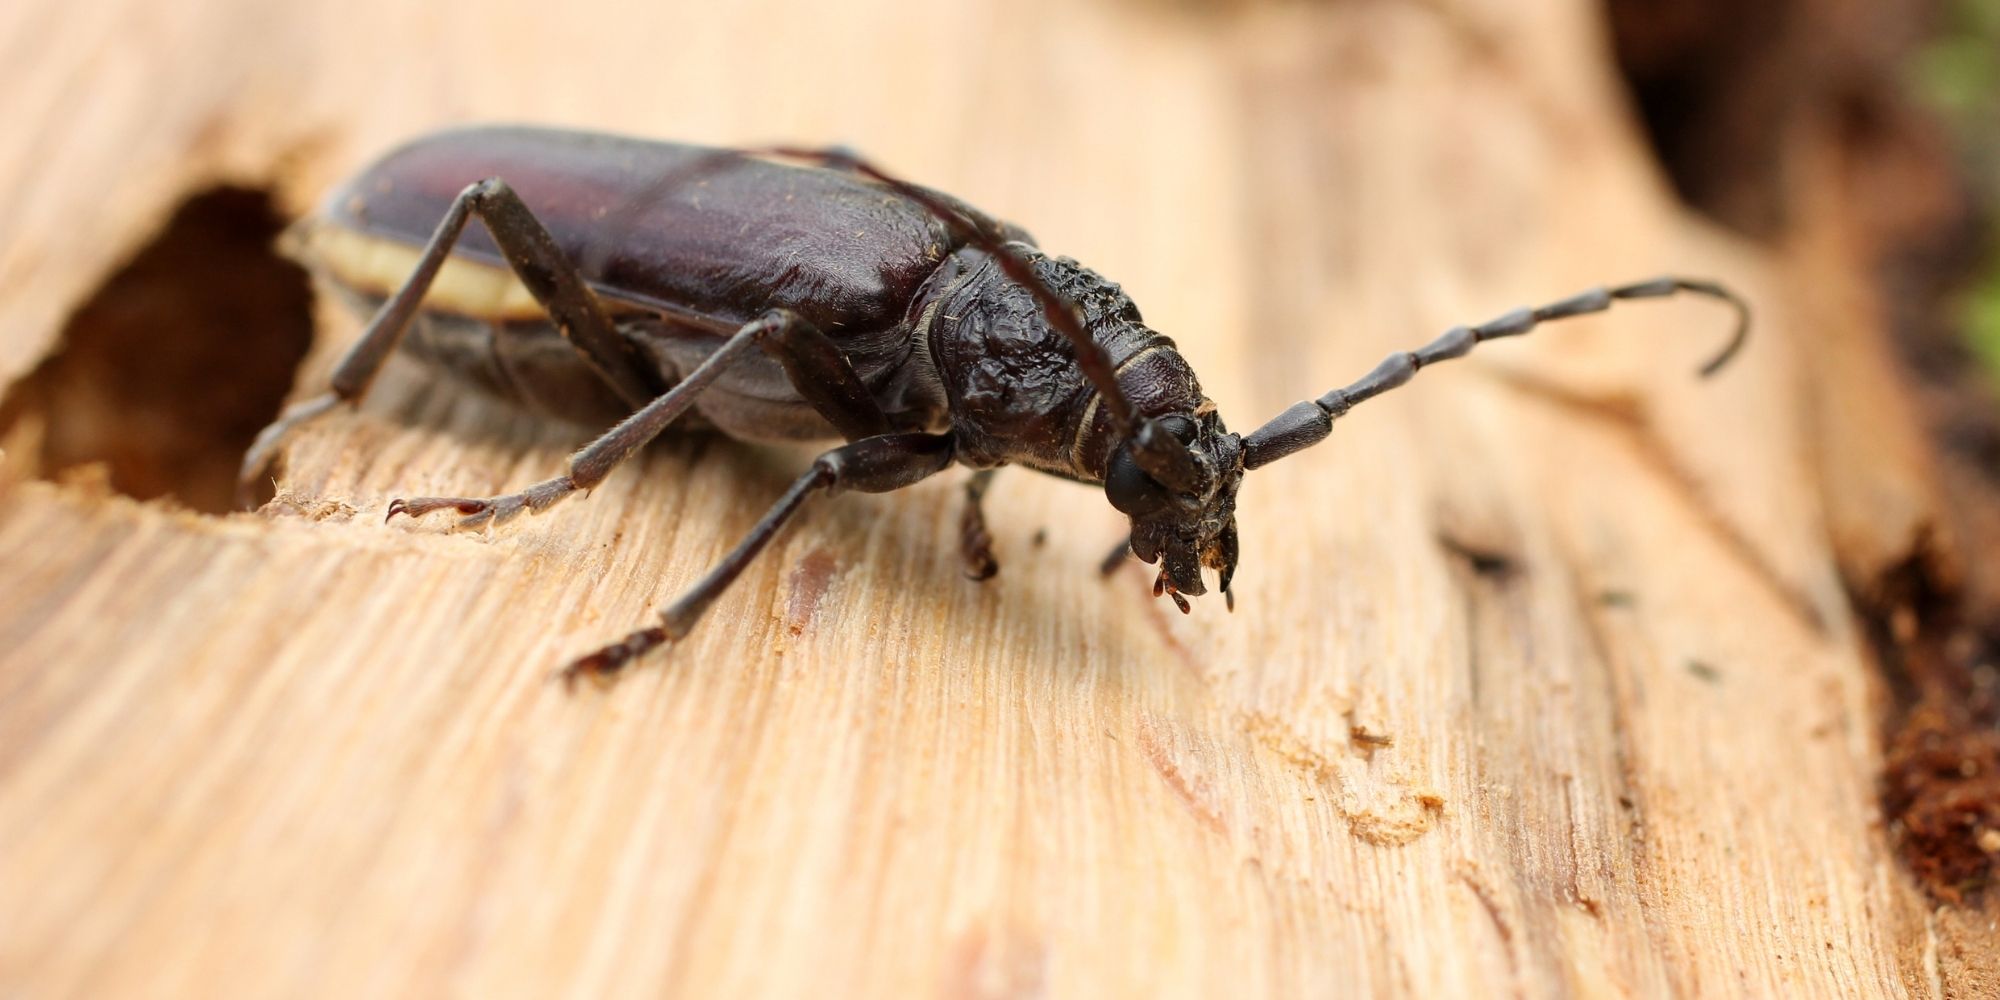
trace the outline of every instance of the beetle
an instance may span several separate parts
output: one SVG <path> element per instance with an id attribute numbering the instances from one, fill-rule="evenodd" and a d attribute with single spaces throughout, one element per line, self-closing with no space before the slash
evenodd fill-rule
<path id="1" fill-rule="evenodd" d="M 1406 383 L 1422 367 L 1466 354 L 1478 342 L 1525 333 L 1544 322 L 1603 311 L 1616 301 L 1690 293 L 1727 302 L 1737 313 L 1734 335 L 1699 372 L 1710 376 L 1740 350 L 1750 328 L 1747 302 L 1717 282 L 1671 277 L 1595 289 L 1476 325 L 1454 327 L 1416 351 L 1396 352 L 1356 382 L 1288 408 L 1246 436 L 1229 431 L 1172 341 L 1148 327 L 1120 287 L 1073 260 L 1044 254 L 1027 232 L 948 195 L 906 182 L 843 149 L 723 150 L 552 128 L 485 126 L 430 133 L 386 154 L 331 194 L 320 211 L 288 231 L 285 249 L 370 322 L 336 367 L 327 392 L 289 407 L 251 444 L 241 470 L 245 490 L 264 475 L 290 431 L 340 405 L 358 405 L 387 356 L 397 347 L 475 387 L 554 417 L 612 427 L 573 455 L 564 474 L 504 496 L 394 499 L 386 518 L 456 511 L 460 528 L 497 524 L 595 486 L 618 464 L 675 422 L 746 440 L 844 439 L 800 476 L 732 552 L 662 612 L 660 622 L 569 663 L 562 677 L 609 677 L 649 650 L 681 637 L 813 494 L 900 490 L 958 463 L 971 467 L 961 545 L 969 576 L 988 577 L 996 569 L 979 504 L 993 470 L 1010 463 L 1099 487 L 1131 526 L 1107 567 L 1128 554 L 1159 567 L 1152 590 L 1187 611 L 1210 569 L 1229 604 L 1239 548 L 1233 507 L 1244 474 L 1319 443 L 1353 406 Z"/>

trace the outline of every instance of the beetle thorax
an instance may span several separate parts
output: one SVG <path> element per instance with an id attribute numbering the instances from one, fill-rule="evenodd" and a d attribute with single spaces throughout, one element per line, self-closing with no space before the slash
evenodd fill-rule
<path id="1" fill-rule="evenodd" d="M 946 261 L 918 295 L 919 335 L 925 337 L 950 403 L 952 425 L 963 461 L 979 466 L 1015 464 L 1094 483 L 1101 482 L 1117 435 L 1106 406 L 1079 366 L 1069 341 L 1050 324 L 1034 294 L 1009 279 L 989 254 L 967 247 Z M 1077 308 L 1092 339 L 1104 349 L 1130 402 L 1142 414 L 1189 413 L 1207 406 L 1193 372 L 1168 338 L 1145 327 L 1136 306 L 1118 286 L 1071 259 L 1047 256 L 1024 244 L 1013 244 L 1048 287 Z"/>

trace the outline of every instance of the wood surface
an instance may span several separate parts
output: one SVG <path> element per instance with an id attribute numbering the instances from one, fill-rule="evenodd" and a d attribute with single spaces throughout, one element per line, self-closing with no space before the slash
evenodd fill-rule
<path id="1" fill-rule="evenodd" d="M 674 438 L 590 495 L 484 536 L 381 518 L 391 496 L 506 491 L 547 477 L 587 430 L 542 424 L 395 366 L 364 407 L 301 434 L 264 509 L 222 517 L 120 496 L 87 471 L 38 468 L 32 437 L 9 436 L 0 497 L 0 996 L 1982 996 L 1995 984 L 1991 916 L 1935 907 L 1899 867 L 1877 804 L 1879 687 L 1848 585 L 1910 552 L 1938 516 L 1922 440 L 1881 352 L 1882 305 L 1835 234 L 1796 254 L 1729 239 L 1678 208 L 1620 97 L 1597 6 L 1580 1 L 1288 5 L 1070 2 L 654 4 L 15 0 L 0 11 L 0 383 L 17 381 L 58 348 L 65 317 L 193 192 L 220 183 L 269 188 L 293 214 L 388 143 L 450 121 L 524 119 L 718 143 L 843 142 L 1018 223 L 1124 284 L 1241 431 L 1448 327 L 1601 283 L 1678 270 L 1728 279 L 1760 308 L 1749 352 L 1715 380 L 1691 374 L 1728 333 L 1727 312 L 1704 302 L 1638 305 L 1483 349 L 1344 419 L 1329 443 L 1248 479 L 1235 614 L 1209 598 L 1183 619 L 1131 567 L 1102 582 L 1093 567 L 1121 524 L 1097 492 L 1014 471 L 989 496 L 1001 576 L 981 586 L 959 576 L 957 473 L 896 495 L 822 502 L 768 552 L 687 641 L 610 688 L 566 694 L 549 676 L 564 659 L 639 624 L 736 540 L 810 453 Z M 356 322 L 326 311 L 296 392 L 316 391 Z"/>

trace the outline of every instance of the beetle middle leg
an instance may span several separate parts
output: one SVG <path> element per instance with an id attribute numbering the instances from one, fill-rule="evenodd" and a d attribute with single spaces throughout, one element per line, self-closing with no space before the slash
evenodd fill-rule
<path id="1" fill-rule="evenodd" d="M 998 573 L 999 566 L 992 550 L 992 537 L 987 528 L 982 509 L 982 502 L 997 468 L 988 468 L 975 471 L 966 484 L 960 527 L 960 546 L 965 576 L 976 581 L 985 581 Z"/>
<path id="2" fill-rule="evenodd" d="M 869 437 L 826 452 L 785 493 L 736 548 L 661 613 L 661 625 L 635 631 L 622 640 L 577 659 L 561 672 L 566 684 L 581 676 L 608 677 L 651 649 L 685 636 L 716 598 L 732 584 L 815 491 L 832 495 L 849 491 L 880 493 L 906 488 L 950 466 L 956 449 L 951 435 L 907 432 Z"/>
<path id="3" fill-rule="evenodd" d="M 592 489 L 618 465 L 672 424 L 727 368 L 752 349 L 761 348 L 778 359 L 798 393 L 849 441 L 882 435 L 890 429 L 888 419 L 837 347 L 811 323 L 787 310 L 772 310 L 744 325 L 677 384 L 571 456 L 567 473 L 515 493 L 492 498 L 432 497 L 392 500 L 386 517 L 406 514 L 414 517 L 449 508 L 462 515 L 457 526 L 470 528 L 503 522 L 525 511 L 538 513 L 578 490 Z"/>
<path id="4" fill-rule="evenodd" d="M 288 408 L 257 437 L 245 455 L 239 475 L 239 498 L 247 501 L 250 487 L 269 465 L 279 444 L 293 429 L 343 403 L 358 403 L 421 309 L 423 300 L 472 216 L 481 218 L 519 281 L 546 310 L 566 340 L 578 349 L 595 373 L 636 409 L 660 391 L 648 365 L 617 331 L 605 309 L 544 226 L 506 182 L 493 177 L 468 186 L 452 202 L 402 286 L 384 302 L 363 333 L 336 365 L 328 392 Z"/>

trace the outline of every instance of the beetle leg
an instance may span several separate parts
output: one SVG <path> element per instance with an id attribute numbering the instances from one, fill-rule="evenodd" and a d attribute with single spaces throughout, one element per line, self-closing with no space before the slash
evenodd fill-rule
<path id="1" fill-rule="evenodd" d="M 622 640 L 575 660 L 560 673 L 567 685 L 581 676 L 606 679 L 647 651 L 686 635 L 715 599 L 741 574 L 813 493 L 823 491 L 830 495 L 850 491 L 884 493 L 907 487 L 950 466 L 956 448 L 951 436 L 909 432 L 870 437 L 826 452 L 785 493 L 736 548 L 661 613 L 661 625 L 635 631 Z"/>
<path id="2" fill-rule="evenodd" d="M 382 305 L 360 338 L 336 364 L 329 392 L 289 408 L 259 435 L 246 454 L 239 475 L 239 499 L 247 505 L 250 488 L 264 473 L 283 438 L 298 426 L 341 403 L 358 403 L 421 309 L 424 298 L 471 217 L 479 216 L 522 284 L 547 311 L 564 337 L 583 355 L 588 365 L 633 407 L 639 407 L 659 392 L 647 365 L 617 332 L 605 309 L 543 225 L 503 180 L 493 177 L 470 185 L 455 198 L 402 286 Z"/>
<path id="3" fill-rule="evenodd" d="M 794 389 L 849 442 L 890 433 L 890 425 L 885 412 L 837 346 L 815 325 L 790 310 L 771 310 L 762 319 L 768 326 L 763 348 L 781 363 Z"/>
<path id="4" fill-rule="evenodd" d="M 502 523 L 524 512 L 539 514 L 570 494 L 578 488 L 569 477 L 564 476 L 541 483 L 519 492 L 489 499 L 431 497 L 392 500 L 384 521 L 403 513 L 415 518 L 437 510 L 452 508 L 462 515 L 454 527 L 464 529 L 486 527 Z"/>
<path id="5" fill-rule="evenodd" d="M 524 512 L 539 513 L 575 491 L 594 488 L 617 466 L 671 425 L 724 370 L 748 351 L 759 346 L 778 357 L 800 394 L 851 440 L 877 436 L 888 430 L 888 420 L 839 350 L 816 327 L 788 310 L 773 310 L 743 326 L 680 382 L 574 454 L 566 473 L 517 493 L 492 498 L 430 497 L 392 500 L 385 521 L 403 513 L 414 517 L 449 508 L 460 513 L 459 528 L 482 527 L 502 523 Z"/>
<path id="6" fill-rule="evenodd" d="M 745 325 L 678 383 L 572 455 L 567 473 L 513 494 L 486 499 L 431 497 L 392 500 L 386 520 L 404 513 L 416 518 L 438 510 L 453 509 L 461 513 L 460 527 L 473 527 L 504 521 L 524 511 L 540 512 L 574 491 L 594 488 L 611 470 L 659 434 L 691 406 L 697 396 L 720 376 L 726 367 L 757 346 L 776 322 L 769 314 Z"/>
<path id="7" fill-rule="evenodd" d="M 352 400 L 343 397 L 337 392 L 328 392 L 294 404 L 284 409 L 274 421 L 261 430 L 245 453 L 239 468 L 236 499 L 239 506 L 247 510 L 255 504 L 254 490 L 259 479 L 263 477 L 275 456 L 278 445 L 298 427 L 316 418 L 342 402 Z"/>
<path id="8" fill-rule="evenodd" d="M 1121 537 L 1117 544 L 1109 550 L 1099 564 L 1100 574 L 1107 577 L 1116 572 L 1133 555 L 1129 533 Z"/>
<path id="9" fill-rule="evenodd" d="M 984 581 L 997 574 L 999 567 L 991 548 L 993 540 L 987 528 L 981 506 L 984 496 L 997 469 L 988 468 L 975 471 L 965 484 L 965 503 L 962 509 L 960 529 L 960 545 L 965 575 L 974 581 Z"/>

